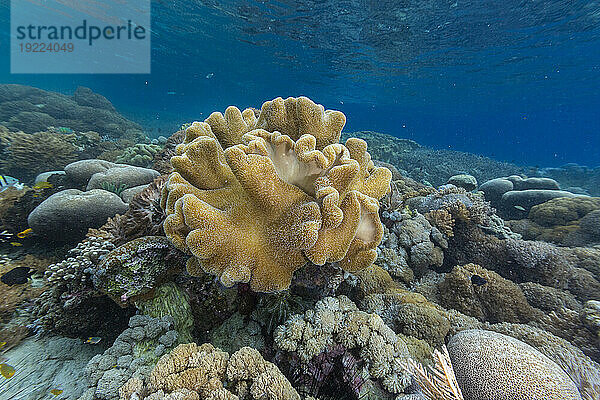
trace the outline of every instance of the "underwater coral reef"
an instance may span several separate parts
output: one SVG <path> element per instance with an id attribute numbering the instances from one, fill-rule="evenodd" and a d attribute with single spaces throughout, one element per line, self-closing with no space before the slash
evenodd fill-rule
<path id="1" fill-rule="evenodd" d="M 110 149 L 99 139 L 94 153 L 77 150 L 77 137 L 85 119 L 70 134 L 45 130 L 32 134 L 24 124 L 26 114 L 9 115 L 7 88 L 0 86 L 2 118 L 10 122 L 0 133 L 10 156 L 2 162 L 23 165 L 40 150 L 28 144 L 34 135 L 65 140 L 56 144 L 56 164 L 28 167 L 24 188 L 11 187 L 0 193 L 2 294 L 0 352 L 14 374 L 0 385 L 0 397 L 36 399 L 46 392 L 62 399 L 97 400 L 303 399 L 484 400 L 595 400 L 600 398 L 600 258 L 598 228 L 600 199 L 574 190 L 549 177 L 527 176 L 522 168 L 463 153 L 435 152 L 413 143 L 370 132 L 342 134 L 347 117 L 303 97 L 267 100 L 260 109 L 233 107 L 188 124 L 164 141 L 151 144 L 133 136 Z M 52 354 L 65 358 L 55 343 L 63 343 L 63 352 L 76 352 L 70 373 L 66 362 L 44 364 L 56 377 L 32 387 L 27 377 L 43 380 L 35 366 L 47 342 Z M 69 102 L 118 115 L 106 100 L 80 88 Z M 129 126 L 125 121 L 113 132 L 94 125 L 100 135 L 119 136 Z M 17 89 L 31 97 L 46 95 L 23 87 Z"/>

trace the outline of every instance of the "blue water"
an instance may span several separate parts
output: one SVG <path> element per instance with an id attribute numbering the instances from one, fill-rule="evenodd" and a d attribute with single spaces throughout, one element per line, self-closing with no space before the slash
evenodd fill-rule
<path id="1" fill-rule="evenodd" d="M 8 0 L 1 0 L 0 82 L 26 84 L 70 94 L 78 85 L 87 86 L 109 98 L 123 114 L 143 124 L 151 136 L 167 135 L 184 122 L 205 118 L 209 113 L 232 104 L 242 107 L 257 106 L 274 97 L 306 95 L 328 108 L 343 110 L 348 118 L 346 130 L 374 130 L 412 139 L 433 147 L 468 151 L 526 165 L 556 166 L 571 162 L 592 166 L 600 166 L 600 3 L 596 1 L 437 0 L 421 1 L 241 1 L 153 0 L 152 17 L 152 75 L 10 75 L 8 55 L 9 27 Z"/>

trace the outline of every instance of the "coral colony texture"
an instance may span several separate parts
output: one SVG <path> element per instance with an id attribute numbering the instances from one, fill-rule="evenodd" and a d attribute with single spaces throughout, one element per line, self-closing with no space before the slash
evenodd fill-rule
<path id="1" fill-rule="evenodd" d="M 19 171 L 20 185 L 11 180 L 0 194 L 0 291 L 3 295 L 0 317 L 0 399 L 157 400 L 318 400 L 341 399 L 428 400 L 600 400 L 600 199 L 584 186 L 586 170 L 572 167 L 536 171 L 528 177 L 522 168 L 463 153 L 431 150 L 412 142 L 372 132 L 342 133 L 347 117 L 302 97 L 265 101 L 261 109 L 229 107 L 201 121 L 185 124 L 169 138 L 151 141 L 118 113 L 107 100 L 83 87 L 70 97 L 21 86 L 2 85 L 0 93 L 0 143 L 4 153 L 0 165 L 6 171 Z M 73 107 L 75 121 L 56 119 L 62 107 Z M 94 116 L 106 118 L 110 126 L 94 121 Z"/>
<path id="2" fill-rule="evenodd" d="M 176 149 L 177 155 L 171 159 L 174 169 L 165 187 L 162 202 L 167 215 L 164 227 L 166 234 L 176 247 L 193 255 L 187 262 L 188 273 L 195 276 L 203 271 L 217 275 L 225 287 L 237 283 L 249 283 L 253 291 L 268 292 L 289 288 L 293 272 L 310 261 L 318 265 L 337 261 L 345 271 L 355 272 L 373 264 L 383 231 L 378 212 L 378 200 L 388 192 L 391 173 L 386 168 L 374 166 L 363 140 L 349 139 L 344 146 L 338 142 L 346 117 L 340 112 L 326 110 L 304 97 L 284 99 L 279 98 L 264 104 L 258 118 L 250 108 L 243 112 L 231 106 L 224 113 L 214 113 L 203 123 L 196 122 L 186 130 L 186 138 Z"/>

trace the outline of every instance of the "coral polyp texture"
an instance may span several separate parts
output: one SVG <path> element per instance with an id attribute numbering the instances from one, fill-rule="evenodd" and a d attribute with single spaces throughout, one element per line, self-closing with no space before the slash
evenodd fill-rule
<path id="1" fill-rule="evenodd" d="M 179 345 L 171 352 L 160 359 L 150 374 L 146 384 L 135 376 L 120 388 L 120 400 L 145 399 L 149 400 L 170 399 L 231 399 L 300 400 L 300 396 L 285 377 L 274 364 L 264 360 L 258 351 L 249 347 L 244 347 L 231 355 L 207 343 L 199 346 L 193 343 Z"/>
<path id="2" fill-rule="evenodd" d="M 230 106 L 224 114 L 214 113 L 203 122 L 194 122 L 186 131 L 186 138 L 176 149 L 177 155 L 170 159 L 174 169 L 164 189 L 161 201 L 167 215 L 164 225 L 165 233 L 175 246 L 193 255 L 187 263 L 188 273 L 198 275 L 204 271 L 218 276 L 224 285 L 229 286 L 239 282 L 248 283 L 254 291 L 269 292 L 286 289 L 290 284 L 293 272 L 310 261 L 318 265 L 337 261 L 345 271 L 356 272 L 372 264 L 376 257 L 376 248 L 383 236 L 383 228 L 378 215 L 379 201 L 389 190 L 391 173 L 388 169 L 374 166 L 363 140 L 352 138 L 343 145 L 338 142 L 346 117 L 340 112 L 327 110 L 304 97 L 273 100 L 265 103 L 258 117 L 252 109 L 242 111 Z"/>
<path id="3" fill-rule="evenodd" d="M 458 382 L 466 400 L 481 400 L 490 399 L 507 400 L 526 399 L 535 400 L 539 399 L 552 400 L 581 400 L 580 394 L 575 384 L 560 366 L 531 346 L 514 338 L 491 331 L 473 329 L 463 331 L 452 337 L 447 345 Z"/>

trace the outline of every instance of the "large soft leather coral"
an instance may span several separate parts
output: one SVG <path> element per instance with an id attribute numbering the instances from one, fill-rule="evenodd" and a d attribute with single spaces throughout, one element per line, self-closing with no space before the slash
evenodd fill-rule
<path id="1" fill-rule="evenodd" d="M 292 274 L 309 260 L 318 265 L 336 261 L 347 271 L 354 272 L 365 268 L 374 261 L 383 230 L 378 214 L 378 200 L 388 192 L 391 174 L 388 169 L 374 167 L 363 140 L 351 138 L 344 145 L 337 143 L 345 118 L 341 112 L 327 111 L 306 98 L 279 98 L 264 104 L 258 118 L 250 108 L 243 112 L 230 106 L 224 114 L 214 113 L 204 122 L 195 122 L 187 129 L 185 141 L 177 147 L 177 155 L 171 159 L 174 170 L 163 192 L 162 204 L 168 216 L 164 224 L 165 233 L 177 247 L 192 254 L 187 266 L 189 273 L 195 275 L 203 271 L 217 275 L 225 286 L 230 286 L 238 282 L 248 282 L 253 290 L 267 292 L 285 289 L 290 285 Z M 256 126 L 277 130 L 272 132 Z"/>

